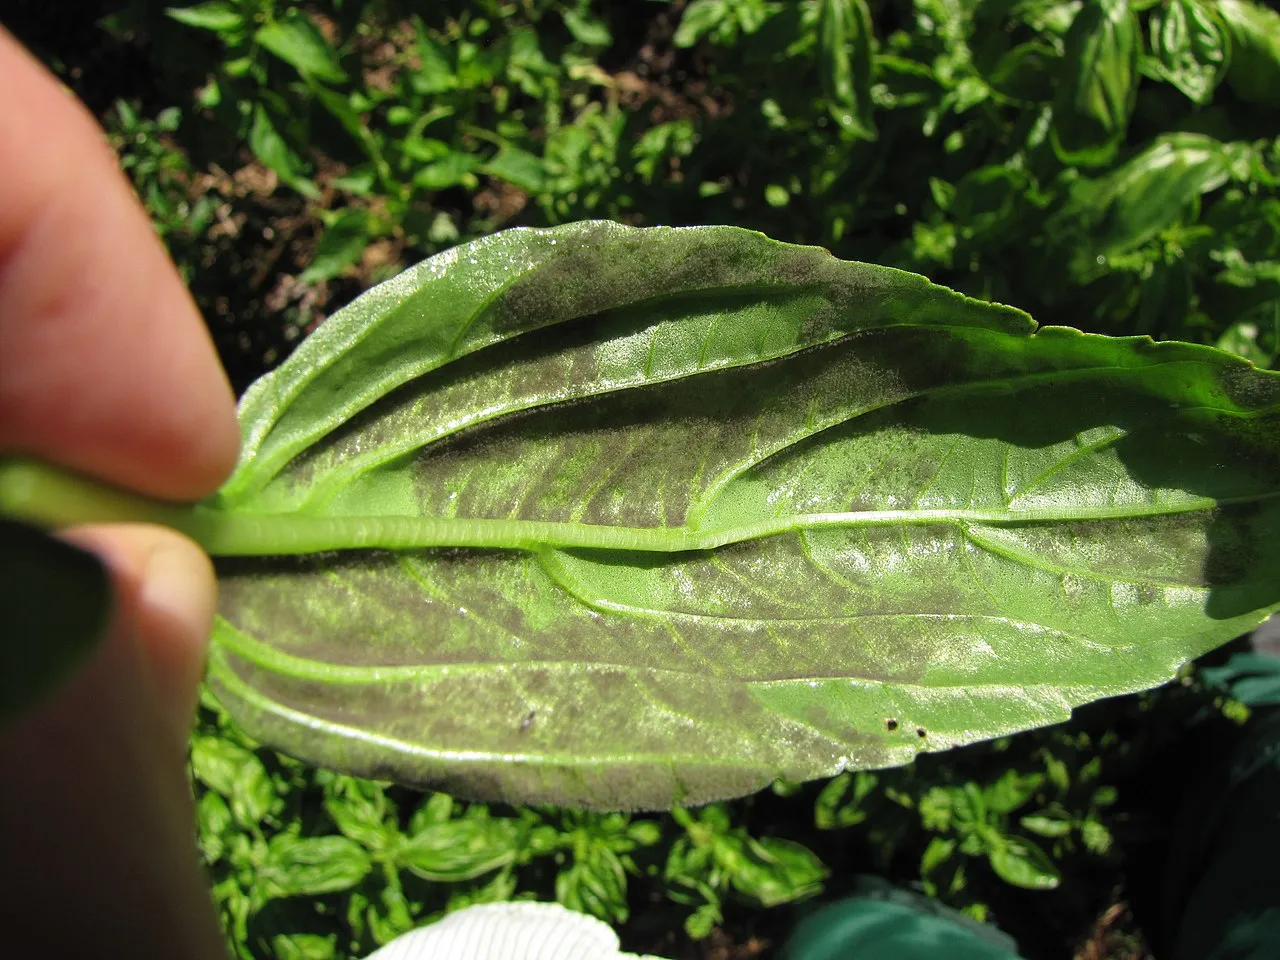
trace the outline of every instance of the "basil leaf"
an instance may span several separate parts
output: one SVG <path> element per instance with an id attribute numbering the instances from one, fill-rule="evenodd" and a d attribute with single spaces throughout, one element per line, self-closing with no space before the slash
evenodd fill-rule
<path id="1" fill-rule="evenodd" d="M 458 85 L 458 80 L 453 67 L 450 63 L 444 48 L 432 38 L 422 20 L 415 15 L 412 19 L 415 28 L 416 40 L 416 51 L 421 64 L 420 68 L 414 72 L 410 79 L 410 83 L 416 93 L 424 95 L 443 93 L 455 89 Z"/>
<path id="2" fill-rule="evenodd" d="M 1223 20 L 1232 39 L 1232 57 L 1226 80 L 1238 97 L 1246 101 L 1268 104 L 1280 104 L 1280 12 L 1247 0 L 1218 0 L 1216 10 Z"/>
<path id="3" fill-rule="evenodd" d="M 249 146 L 259 160 L 278 174 L 281 180 L 308 198 L 314 199 L 319 197 L 319 189 L 304 175 L 304 162 L 290 146 L 277 128 L 266 108 L 260 103 L 255 105 L 252 124 L 249 133 Z"/>
<path id="4" fill-rule="evenodd" d="M 274 835 L 269 842 L 266 859 L 258 872 L 258 877 L 269 897 L 313 896 L 347 890 L 359 884 L 373 867 L 368 855 L 356 842 L 345 837 L 333 836 L 302 838 L 286 833 Z"/>
<path id="5" fill-rule="evenodd" d="M 475 878 L 513 862 L 520 851 L 518 825 L 510 818 L 486 818 L 482 819 L 458 819 L 426 827 L 411 838 L 401 843 L 395 853 L 396 863 L 423 878 L 435 882 L 455 882 Z"/>
<path id="6" fill-rule="evenodd" d="M 1061 874 L 1044 850 L 1029 840 L 1010 837 L 1001 838 L 1000 842 L 988 851 L 988 860 L 993 870 L 1002 880 L 1014 886 L 1035 890 L 1055 889 L 1061 881 Z"/>
<path id="7" fill-rule="evenodd" d="M 823 90 L 829 102 L 829 113 L 841 129 L 858 138 L 875 140 L 877 135 L 872 112 L 871 86 L 874 50 L 871 14 L 864 0 L 821 0 L 817 22 L 817 34 L 821 53 L 820 62 Z"/>
<path id="8" fill-rule="evenodd" d="M 511 231 L 453 249 L 368 292 L 330 320 L 242 399 L 243 460 L 194 531 L 220 560 L 221 600 L 209 676 L 215 692 L 253 736 L 321 765 L 488 798 L 648 808 L 742 794 L 770 783 L 904 763 L 916 755 L 1062 720 L 1076 704 L 1162 683 L 1185 661 L 1253 627 L 1280 601 L 1280 378 L 1212 348 L 1041 328 L 1012 308 L 970 300 L 907 272 L 854 263 L 729 227 L 638 230 L 602 222 Z"/>
<path id="9" fill-rule="evenodd" d="M 1135 102 L 1139 80 L 1138 63 L 1141 40 L 1138 23 L 1126 0 L 1086 0 L 1066 36 L 1059 95 L 1054 102 L 1052 136 L 1054 148 L 1060 160 L 1067 165 L 1094 166 L 1109 163 L 1124 137 Z"/>
<path id="10" fill-rule="evenodd" d="M 997 814 L 1009 814 L 1024 806 L 1041 787 L 1044 777 L 1039 774 L 1022 776 L 1013 770 L 1008 770 L 995 783 L 984 789 L 984 800 L 988 810 Z"/>
<path id="11" fill-rule="evenodd" d="M 576 42 L 589 46 L 607 46 L 613 42 L 609 29 L 604 22 L 592 18 L 588 15 L 574 10 L 567 10 L 562 12 L 563 22 Z"/>
<path id="12" fill-rule="evenodd" d="M 1191 100 L 1200 105 L 1209 104 L 1218 81 L 1226 68 L 1230 43 L 1211 9 L 1196 0 L 1173 0 L 1152 13 L 1149 23 L 1150 42 L 1156 75 L 1172 84 Z"/>
<path id="13" fill-rule="evenodd" d="M 1020 817 L 1019 822 L 1022 827 L 1032 833 L 1048 839 L 1060 839 L 1069 835 L 1073 828 L 1071 821 L 1061 819 L 1057 816 L 1038 814 Z"/>
<path id="14" fill-rule="evenodd" d="M 693 46 L 705 35 L 714 35 L 727 34 L 731 39 L 733 30 L 734 12 L 726 0 L 694 0 L 683 12 L 679 25 L 673 38 L 674 45 L 678 48 L 688 48 Z"/>
<path id="15" fill-rule="evenodd" d="M 370 243 L 373 225 L 369 211 L 357 208 L 345 208 L 333 217 L 316 247 L 315 254 L 310 265 L 299 275 L 298 280 L 302 285 L 313 285 L 326 281 L 339 275 L 349 266 L 359 260 Z"/>
<path id="16" fill-rule="evenodd" d="M 332 83 L 342 83 L 349 77 L 339 64 L 337 53 L 314 23 L 304 13 L 289 10 L 282 18 L 271 20 L 257 30 L 254 36 L 255 41 L 285 62 L 294 67 L 301 75 Z"/>
<path id="17" fill-rule="evenodd" d="M 166 8 L 164 12 L 169 17 L 182 24 L 219 33 L 234 33 L 243 29 L 245 21 L 243 13 L 234 5 L 224 0 L 213 0 L 192 7 L 180 8 Z"/>
<path id="18" fill-rule="evenodd" d="M 531 194 L 538 194 L 545 189 L 547 174 L 546 167 L 541 158 L 521 149 L 510 147 L 505 147 L 481 168 L 482 172 L 503 180 Z"/>
<path id="19" fill-rule="evenodd" d="M 1106 272 L 1108 259 L 1146 244 L 1193 209 L 1200 197 L 1221 187 L 1229 180 L 1231 168 L 1231 147 L 1205 135 L 1185 132 L 1163 135 L 1154 139 L 1148 147 L 1120 166 L 1098 178 L 1082 178 L 1073 183 L 1064 209 L 1050 221 L 1050 233 L 1074 239 L 1072 258 L 1074 274 L 1082 279 L 1091 279 Z"/>

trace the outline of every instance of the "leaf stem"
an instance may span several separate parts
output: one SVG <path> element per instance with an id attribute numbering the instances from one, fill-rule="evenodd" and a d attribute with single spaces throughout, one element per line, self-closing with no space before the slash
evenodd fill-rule
<path id="1" fill-rule="evenodd" d="M 182 504 L 132 493 L 61 468 L 32 460 L 18 459 L 0 459 L 0 513 L 44 527 L 57 529 L 85 523 L 153 523 L 177 529 L 203 544 L 217 520 L 193 504 Z"/>
<path id="2" fill-rule="evenodd" d="M 1043 523 L 1069 523 L 1165 516 L 1210 510 L 1236 503 L 1251 503 L 1280 498 L 1280 491 L 1249 497 L 1223 499 L 1191 498 L 1175 503 L 1016 510 L 948 509 L 877 510 L 785 515 L 746 524 L 702 530 L 685 527 L 647 528 L 529 520 L 395 516 L 311 516 L 304 514 L 251 514 L 220 511 L 202 504 L 175 504 L 119 490 L 54 467 L 29 461 L 0 462 L 0 512 L 50 528 L 95 522 L 142 522 L 162 524 L 186 533 L 213 556 L 261 556 L 315 553 L 348 549 L 397 549 L 466 548 L 540 550 L 548 547 L 666 553 L 712 550 L 732 544 L 803 530 L 939 524 L 1013 526 Z"/>

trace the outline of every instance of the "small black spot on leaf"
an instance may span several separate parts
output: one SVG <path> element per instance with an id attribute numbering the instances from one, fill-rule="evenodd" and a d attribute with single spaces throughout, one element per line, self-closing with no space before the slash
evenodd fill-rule
<path id="1" fill-rule="evenodd" d="M 896 730 L 900 724 L 896 719 L 890 718 L 885 721 L 886 729 L 891 732 Z"/>

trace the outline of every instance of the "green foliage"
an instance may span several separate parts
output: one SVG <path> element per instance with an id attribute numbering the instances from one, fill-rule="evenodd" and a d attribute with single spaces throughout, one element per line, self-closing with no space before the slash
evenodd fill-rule
<path id="1" fill-rule="evenodd" d="M 820 69 L 830 115 L 840 127 L 861 138 L 874 140 L 876 136 L 872 113 L 873 107 L 870 87 L 874 60 L 871 15 L 864 0 L 823 0 L 819 8 Z"/>
<path id="2" fill-rule="evenodd" d="M 160 111 L 154 119 L 142 117 L 129 102 L 120 99 L 106 119 L 108 136 L 148 213 L 157 232 L 170 248 L 186 279 L 190 279 L 201 238 L 214 222 L 218 197 L 195 187 L 197 176 L 187 156 L 177 145 L 183 120 L 180 108 L 170 107 Z"/>
<path id="3" fill-rule="evenodd" d="M 591 55 L 612 43 L 610 31 L 588 4 L 479 3 L 453 17 L 440 10 L 405 17 L 388 4 L 368 10 L 304 6 L 285 0 L 222 0 L 163 12 L 168 20 L 213 36 L 221 50 L 199 95 L 209 121 L 243 144 L 286 185 L 325 210 L 358 209 L 360 216 L 320 216 L 335 237 L 324 237 L 299 281 L 310 286 L 340 275 L 375 239 L 387 237 L 424 251 L 491 230 L 501 221 L 474 210 L 460 223 L 448 191 L 476 191 L 485 177 L 516 211 L 535 202 L 549 220 L 599 208 L 626 165 L 629 177 L 644 177 L 662 157 L 689 150 L 688 143 L 640 137 L 632 154 L 622 151 L 621 138 L 628 119 L 619 106 L 617 82 L 594 65 Z M 200 49 L 197 38 L 173 31 L 146 3 L 137 3 L 116 25 L 142 25 L 182 47 Z M 558 20 L 568 33 L 549 42 L 536 26 L 549 27 Z"/>
<path id="4" fill-rule="evenodd" d="M 522 898 L 552 899 L 624 927 L 640 903 L 648 913 L 659 895 L 678 912 L 669 921 L 697 940 L 711 933 L 735 906 L 766 907 L 803 900 L 823 890 L 831 871 L 813 851 L 854 850 L 854 863 L 914 884 L 979 919 L 990 919 L 1003 882 L 1043 895 L 1061 876 L 1065 881 L 1118 860 L 1115 830 L 1124 828 L 1112 782 L 1136 749 L 1116 735 L 1056 728 L 994 743 L 953 759 L 938 757 L 892 771 L 848 773 L 785 801 L 796 808 L 810 802 L 817 828 L 842 831 L 835 837 L 811 833 L 799 821 L 788 824 L 794 839 L 761 829 L 750 803 L 720 804 L 645 818 L 542 808 L 489 807 L 307 768 L 247 740 L 211 698 L 206 698 L 191 752 L 201 846 L 235 957 L 304 956 L 358 958 L 406 930 L 473 903 Z"/>
<path id="5" fill-rule="evenodd" d="M 844 829 L 864 824 L 870 838 L 872 856 L 882 870 L 902 856 L 918 856 L 918 882 L 924 891 L 985 920 L 990 912 L 983 898 L 994 880 L 1029 890 L 1053 890 L 1062 883 L 1062 863 L 1113 859 L 1112 811 L 1118 792 L 1103 779 L 1106 764 L 1116 764 L 1127 748 L 1113 732 L 1099 735 L 1058 728 L 1014 744 L 1007 740 L 994 742 L 984 770 L 965 765 L 921 764 L 900 771 L 845 773 L 828 782 L 818 795 L 814 809 L 815 823 L 821 830 Z"/>
<path id="6" fill-rule="evenodd" d="M 712 804 L 692 813 L 676 807 L 672 817 L 687 833 L 671 846 L 663 876 L 672 900 L 697 907 L 685 921 L 685 930 L 695 939 L 707 936 L 722 919 L 721 898 L 731 892 L 768 907 L 803 899 L 821 891 L 828 870 L 810 850 L 796 843 L 774 837 L 752 838 L 743 827 L 733 827 L 729 809 L 724 804 Z"/>
<path id="7" fill-rule="evenodd" d="M 1149 21 L 1150 56 L 1144 63 L 1144 69 L 1156 78 L 1170 83 L 1196 104 L 1203 105 L 1211 101 L 1213 92 L 1226 69 L 1230 44 L 1223 25 L 1212 8 L 1196 0 L 1174 0 L 1153 12 Z"/>
<path id="8" fill-rule="evenodd" d="M 418 795 L 392 786 L 311 769 L 260 748 L 235 728 L 213 699 L 206 699 L 192 744 L 191 771 L 196 789 L 200 851 L 213 876 L 215 894 L 234 956 L 360 957 L 411 928 L 466 905 L 535 896 L 552 897 L 566 906 L 620 925 L 631 912 L 630 884 L 652 882 L 686 913 L 686 926 L 694 937 L 709 934 L 726 898 L 767 907 L 817 893 L 827 872 L 814 855 L 798 844 L 773 836 L 756 837 L 730 822 L 727 808 L 717 806 L 655 819 L 547 808 L 501 809 L 459 802 L 442 793 Z"/>
<path id="9" fill-rule="evenodd" d="M 1280 150 L 1266 109 L 1280 85 L 1280 15 L 1252 0 L 1008 4 L 918 0 L 905 6 L 850 0 L 695 0 L 681 8 L 655 2 L 630 13 L 581 1 L 440 3 L 423 13 L 386 2 L 356 6 L 283 0 L 228 0 L 160 11 L 141 1 L 117 23 L 147 29 L 188 75 L 205 72 L 184 138 L 249 148 L 311 212 L 321 240 L 300 250 L 294 272 L 307 287 L 344 275 L 368 285 L 408 259 L 517 221 L 540 226 L 597 215 L 637 223 L 736 223 L 785 239 L 829 245 L 837 255 L 916 270 L 965 293 L 1016 303 L 1045 323 L 1237 346 L 1264 363 L 1273 356 L 1274 279 L 1242 287 L 1242 271 L 1280 262 Z M 1091 197 L 1135 175 L 1145 169 L 1145 206 L 1162 220 L 1098 251 Z M 1188 191 L 1183 170 L 1207 151 L 1231 158 L 1227 175 Z M 395 261 L 372 272 L 360 264 L 361 242 L 390 244 Z M 668 25 L 641 47 L 643 18 Z"/>

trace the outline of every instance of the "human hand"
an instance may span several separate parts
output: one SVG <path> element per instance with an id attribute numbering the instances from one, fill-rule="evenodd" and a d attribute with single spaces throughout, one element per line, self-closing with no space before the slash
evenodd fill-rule
<path id="1" fill-rule="evenodd" d="M 0 28 L 0 287 L 0 452 L 31 455 L 143 493 L 174 499 L 195 499 L 212 491 L 233 466 L 238 440 L 233 398 L 199 316 L 90 115 Z M 18 718 L 0 722 L 0 865 L 0 924 L 6 949 L 16 956 L 224 957 L 222 942 L 196 854 L 191 805 L 184 774 L 185 741 L 196 699 L 214 602 L 212 567 L 197 547 L 174 532 L 140 525 L 66 530 L 61 536 L 105 560 L 114 596 L 105 637 L 69 682 Z M 0 644 L 22 644 L 24 637 L 0 636 Z"/>

